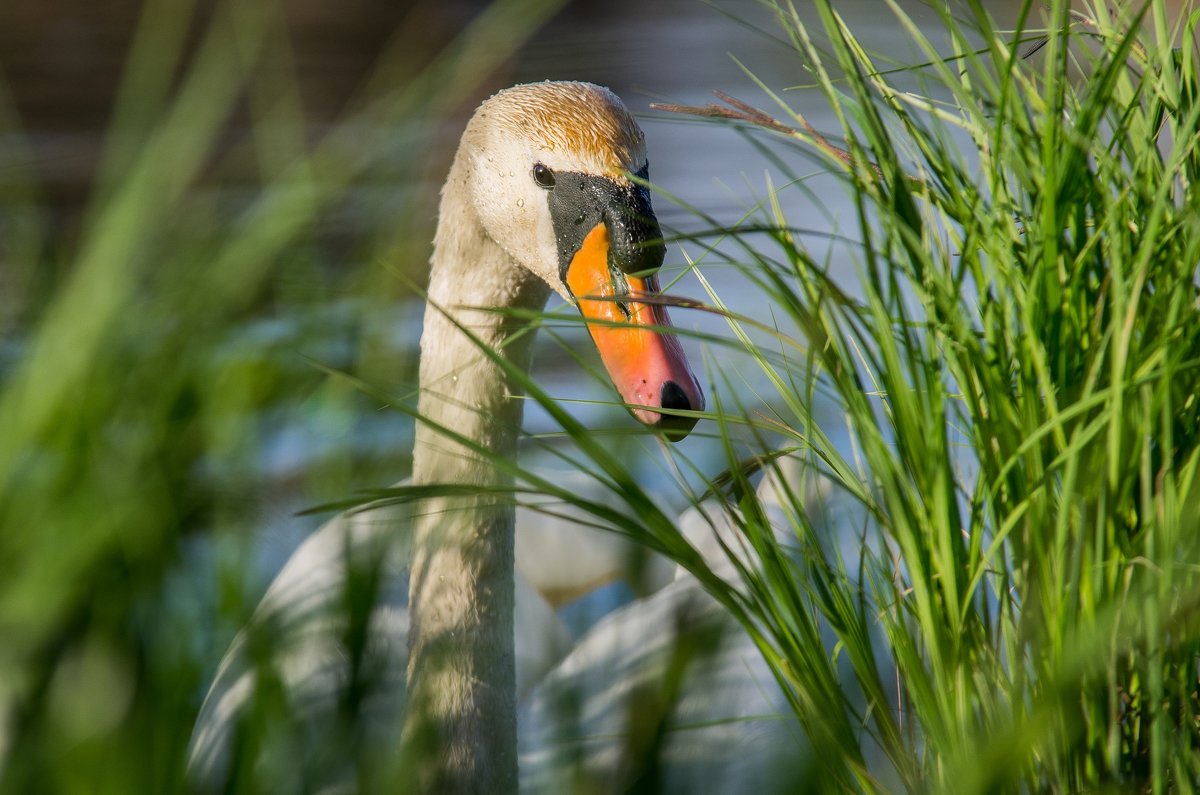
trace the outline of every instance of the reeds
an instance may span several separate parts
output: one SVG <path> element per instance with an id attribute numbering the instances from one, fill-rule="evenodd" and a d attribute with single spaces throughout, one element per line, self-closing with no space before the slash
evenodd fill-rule
<path id="1" fill-rule="evenodd" d="M 999 31 L 979 2 L 937 8 L 950 51 L 935 46 L 894 1 L 887 10 L 924 65 L 909 69 L 884 68 L 863 48 L 833 2 L 816 2 L 820 26 L 807 25 L 791 2 L 775 6 L 805 74 L 838 119 L 839 129 L 818 133 L 783 94 L 763 85 L 768 111 L 729 96 L 706 108 L 662 107 L 755 130 L 784 165 L 803 152 L 840 177 L 858 215 L 833 233 L 854 242 L 825 253 L 827 235 L 808 235 L 783 212 L 782 189 L 768 184 L 760 210 L 737 226 L 714 229 L 721 243 L 698 255 L 695 270 L 733 264 L 754 284 L 780 331 L 727 312 L 732 346 L 757 366 L 763 391 L 751 401 L 740 377 L 715 366 L 714 424 L 730 467 L 714 486 L 737 533 L 728 550 L 741 579 L 730 584 L 674 551 L 670 522 L 651 521 L 636 534 L 693 571 L 753 637 L 785 690 L 812 753 L 814 781 L 833 791 L 1191 791 L 1200 776 L 1198 671 L 1200 388 L 1198 135 L 1196 17 L 1172 20 L 1160 2 L 1117 12 L 1100 3 L 1076 12 L 1065 2 L 1022 4 L 1015 31 Z M 806 474 L 776 472 L 790 487 L 786 521 L 773 524 L 747 478 L 751 468 L 777 469 L 784 448 Z M 832 515 L 815 511 L 806 479 L 828 483 Z"/>
<path id="2" fill-rule="evenodd" d="M 1023 5 L 1015 32 L 997 31 L 979 3 L 939 10 L 953 52 L 941 51 L 891 2 L 897 27 L 926 59 L 919 94 L 902 91 L 861 46 L 832 3 L 818 2 L 821 30 L 806 27 L 791 4 L 779 4 L 779 15 L 809 76 L 842 123 L 833 146 L 775 93 L 774 124 L 734 106 L 743 122 L 803 143 L 843 178 L 859 212 L 853 254 L 853 286 L 835 280 L 772 200 L 762 215 L 774 231 L 747 236 L 739 261 L 809 353 L 781 362 L 750 351 L 780 392 L 769 399 L 776 421 L 750 424 L 758 435 L 799 448 L 805 464 L 869 517 L 863 526 L 817 527 L 797 503 L 793 539 L 776 550 L 743 502 L 739 516 L 764 565 L 745 571 L 754 625 L 767 628 L 767 651 L 831 783 L 855 789 L 974 791 L 1190 791 L 1197 778 L 1197 546 L 1197 310 L 1198 216 L 1195 18 L 1170 22 L 1161 3 L 1117 13 L 1100 4 L 1076 14 L 1065 2 Z M 849 428 L 849 446 L 831 444 L 824 400 Z"/>

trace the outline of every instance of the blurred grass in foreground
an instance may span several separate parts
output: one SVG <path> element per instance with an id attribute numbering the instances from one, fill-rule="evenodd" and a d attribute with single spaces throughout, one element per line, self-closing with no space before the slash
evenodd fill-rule
<path id="1" fill-rule="evenodd" d="M 225 3 L 202 15 L 190 4 L 153 0 L 146 4 L 127 62 L 101 165 L 77 240 L 51 240 L 31 158 L 0 91 L 3 310 L 9 316 L 0 327 L 0 659 L 0 789 L 11 792 L 163 792 L 181 789 L 185 747 L 212 667 L 253 606 L 244 603 L 250 556 L 276 490 L 298 477 L 304 505 L 343 494 L 357 481 L 354 436 L 376 436 L 355 418 L 374 403 L 333 383 L 304 356 L 398 385 L 411 382 L 410 344 L 395 344 L 397 277 L 387 268 L 332 270 L 326 235 L 351 190 L 373 188 L 386 199 L 352 209 L 369 233 L 338 255 L 370 263 L 420 257 L 400 269 L 423 273 L 429 232 L 424 212 L 414 221 L 405 210 L 431 204 L 383 180 L 397 169 L 418 167 L 443 116 L 474 96 L 482 82 L 558 5 L 544 0 L 506 0 L 487 7 L 447 48 L 419 64 L 407 39 L 383 55 L 340 121 L 310 141 L 291 74 L 262 66 L 266 53 L 285 64 L 289 46 L 280 5 L 270 0 Z M 281 430 L 299 412 L 316 431 L 300 443 L 301 467 Z M 410 450 L 402 421 L 390 452 L 375 453 L 393 477 Z M 422 244 L 403 248 L 406 229 Z"/>

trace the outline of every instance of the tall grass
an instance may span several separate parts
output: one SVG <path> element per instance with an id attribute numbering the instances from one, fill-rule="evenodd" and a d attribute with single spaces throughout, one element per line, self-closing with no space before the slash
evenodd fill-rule
<path id="1" fill-rule="evenodd" d="M 752 439 L 798 447 L 805 463 L 871 518 L 866 528 L 818 526 L 796 505 L 792 555 L 770 545 L 744 574 L 750 597 L 747 612 L 829 779 L 836 788 L 971 791 L 1191 791 L 1200 776 L 1197 663 L 1199 424 L 1198 223 L 1195 16 L 1174 23 L 1160 2 L 1116 13 L 1099 3 L 1078 14 L 1065 2 L 1023 4 L 1015 31 L 999 31 L 978 2 L 938 10 L 951 51 L 936 47 L 894 2 L 887 7 L 921 59 L 918 94 L 894 86 L 914 73 L 883 68 L 866 52 L 832 2 L 817 2 L 821 28 L 808 27 L 790 2 L 777 13 L 811 81 L 837 116 L 841 129 L 822 135 L 778 93 L 769 120 L 738 105 L 698 112 L 737 118 L 804 147 L 842 177 L 859 215 L 850 229 L 854 284 L 839 283 L 772 198 L 762 214 L 768 233 L 730 233 L 744 244 L 735 260 L 779 315 L 793 324 L 807 355 L 776 359 L 751 351 L 774 386 L 771 423 L 750 421 Z M 849 446 L 832 444 L 823 401 L 831 401 L 849 431 Z M 755 545 L 768 538 L 743 500 L 738 520 Z"/>
<path id="2" fill-rule="evenodd" d="M 727 120 L 754 131 L 785 170 L 807 155 L 840 177 L 857 213 L 837 230 L 806 230 L 781 209 L 804 179 L 768 191 L 758 211 L 733 228 L 716 220 L 694 270 L 735 265 L 756 288 L 781 330 L 724 310 L 733 342 L 759 370 L 763 403 L 751 402 L 739 377 L 716 367 L 713 421 L 730 468 L 711 482 L 738 533 L 728 550 L 741 574 L 736 584 L 714 576 L 662 514 L 627 529 L 689 569 L 756 640 L 801 723 L 823 788 L 863 791 L 1192 791 L 1200 777 L 1200 543 L 1200 386 L 1198 133 L 1196 15 L 1175 21 L 1160 2 L 1114 12 L 1101 2 L 1076 13 L 1066 1 L 1022 4 L 1015 30 L 1000 31 L 979 2 L 935 7 L 943 28 L 936 46 L 893 1 L 886 6 L 923 66 L 897 69 L 874 60 L 832 2 L 817 0 L 818 25 L 808 24 L 791 2 L 774 6 L 808 80 L 837 117 L 838 130 L 818 132 L 784 94 L 763 86 L 770 113 L 733 98 L 708 108 L 667 108 Z M 754 468 L 777 469 L 780 450 L 792 450 L 807 475 L 776 474 L 790 485 L 789 525 L 781 536 L 747 479 Z M 829 483 L 841 521 L 824 521 L 805 502 L 807 477 Z M 639 490 L 598 456 L 602 478 L 634 505 Z M 583 430 L 563 418 L 564 428 L 591 454 Z M 828 231 L 853 242 L 827 251 Z"/>

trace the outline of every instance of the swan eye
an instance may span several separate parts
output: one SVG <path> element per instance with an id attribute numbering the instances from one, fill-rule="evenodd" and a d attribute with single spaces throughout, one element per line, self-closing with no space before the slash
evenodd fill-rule
<path id="1" fill-rule="evenodd" d="M 553 188 L 555 184 L 555 176 L 553 170 L 540 163 L 536 163 L 533 168 L 533 177 L 535 182 L 541 187 L 547 189 Z"/>

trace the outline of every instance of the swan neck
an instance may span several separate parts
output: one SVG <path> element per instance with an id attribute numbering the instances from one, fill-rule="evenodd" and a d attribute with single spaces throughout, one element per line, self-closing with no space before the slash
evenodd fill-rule
<path id="1" fill-rule="evenodd" d="M 410 588 L 409 702 L 404 735 L 418 758 L 418 791 L 446 793 L 516 793 L 516 713 L 513 635 L 514 587 L 514 509 L 511 495 L 482 490 L 477 494 L 423 500 L 415 530 Z M 469 182 L 459 154 L 443 192 L 421 346 L 420 395 L 413 478 L 416 484 L 506 486 L 510 480 L 495 467 L 492 457 L 515 457 L 522 415 L 521 384 L 492 357 L 502 356 L 523 372 L 529 367 L 531 335 L 523 323 L 494 310 L 543 307 L 549 292 L 547 285 L 512 259 L 481 227 L 464 191 Z"/>
<path id="2" fill-rule="evenodd" d="M 522 387 L 480 345 L 503 356 L 522 373 L 528 370 L 533 336 L 525 323 L 505 314 L 503 309 L 541 309 L 550 291 L 544 282 L 518 263 L 484 231 L 464 190 L 468 178 L 461 176 L 461 156 L 456 161 L 443 193 L 433 257 L 421 346 L 419 406 L 422 416 L 499 456 L 513 457 L 522 416 Z M 449 440 L 430 423 L 421 423 L 417 430 L 414 472 L 416 482 L 443 482 L 449 477 L 458 482 L 492 484 L 498 479 L 485 457 Z"/>

